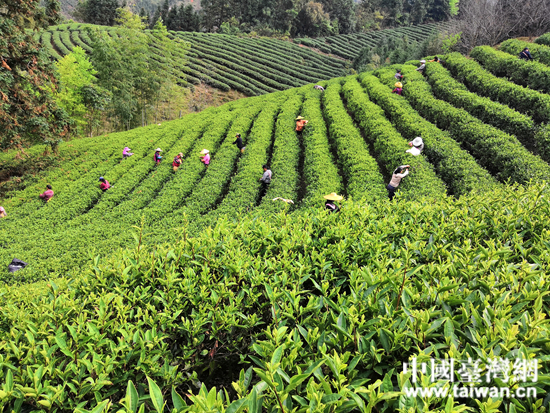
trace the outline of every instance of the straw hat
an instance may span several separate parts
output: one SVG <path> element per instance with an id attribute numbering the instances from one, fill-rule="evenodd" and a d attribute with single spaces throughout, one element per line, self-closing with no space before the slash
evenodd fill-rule
<path id="1" fill-rule="evenodd" d="M 426 61 L 424 60 L 420 60 L 420 63 L 426 63 Z"/>
<path id="2" fill-rule="evenodd" d="M 302 120 L 305 119 L 301 116 L 299 116 L 295 119 L 298 120 Z"/>
<path id="3" fill-rule="evenodd" d="M 154 151 L 158 152 L 162 152 L 163 151 L 159 148 L 158 148 Z"/>
<path id="4" fill-rule="evenodd" d="M 324 196 L 324 199 L 336 201 L 340 201 L 344 198 L 343 197 L 333 192 L 333 193 Z"/>
<path id="5" fill-rule="evenodd" d="M 199 153 L 202 154 L 208 154 L 210 151 L 206 149 L 204 149 Z"/>
<path id="6" fill-rule="evenodd" d="M 416 137 L 412 142 L 413 146 L 418 147 L 416 146 L 421 146 L 423 143 L 423 141 L 421 137 Z"/>
<path id="7" fill-rule="evenodd" d="M 395 82 L 395 86 L 398 88 L 402 88 L 403 86 L 401 82 L 397 82 L 396 84 Z"/>

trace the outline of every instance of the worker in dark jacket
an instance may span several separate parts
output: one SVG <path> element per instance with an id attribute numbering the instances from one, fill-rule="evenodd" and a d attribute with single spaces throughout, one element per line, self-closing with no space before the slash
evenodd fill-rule
<path id="1" fill-rule="evenodd" d="M 241 135 L 239 132 L 236 136 L 236 140 L 232 143 L 235 144 L 236 144 L 238 149 L 242 152 L 240 153 L 244 153 L 245 149 L 245 147 L 242 140 Z"/>
<path id="2" fill-rule="evenodd" d="M 519 58 L 523 60 L 533 60 L 533 59 L 530 53 L 528 47 L 524 48 L 522 52 L 519 54 Z"/>

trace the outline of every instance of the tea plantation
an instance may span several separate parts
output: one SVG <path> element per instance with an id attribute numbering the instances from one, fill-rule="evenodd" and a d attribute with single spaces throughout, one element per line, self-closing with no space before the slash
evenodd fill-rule
<path id="1" fill-rule="evenodd" d="M 423 76 L 414 61 L 399 67 L 405 76 L 403 97 L 393 93 L 395 67 L 321 82 L 326 91 L 314 90 L 313 84 L 240 100 L 159 125 L 64 143 L 49 168 L 25 176 L 17 191 L 8 192 L 0 202 L 9 216 L 0 220 L 0 261 L 5 267 L 15 257 L 30 264 L 18 273 L 0 272 L 0 411 L 104 412 L 412 412 L 546 412 L 548 407 L 550 344 L 548 321 L 550 198 L 548 184 L 550 97 L 542 87 L 516 81 L 513 74 L 527 67 L 543 71 L 547 65 L 537 56 L 535 62 L 512 61 L 506 52 L 481 47 L 468 58 L 456 53 L 444 56 L 444 64 L 428 63 Z M 0 174 L 20 170 L 45 150 L 34 146 L 22 158 L 9 153 L 0 154 Z M 405 163 L 412 166 L 391 203 L 385 187 L 394 168 Z M 339 214 L 323 211 L 323 196 L 333 191 L 346 196 Z M 425 150 L 418 158 L 405 152 L 416 135 L 424 138 Z M 274 177 L 265 194 L 259 179 L 267 162 Z M 46 204 L 37 197 L 50 183 L 56 195 Z M 309 120 L 301 137 L 294 130 L 298 114 Z M 210 149 L 211 161 L 207 169 L 198 159 L 201 149 Z M 457 362 L 447 376 L 431 365 Z M 447 394 L 412 394 L 417 388 L 447 390 Z M 174 173 L 171 160 L 180 152 L 184 154 L 182 166 Z M 233 143 L 240 132 L 247 148 L 242 154 Z M 162 148 L 163 161 L 156 166 L 152 156 L 156 147 Z M 98 177 L 104 176 L 113 187 L 102 193 Z M 123 147 L 129 146 L 135 155 L 122 160 Z M 462 392 L 492 390 L 473 397 Z M 416 360 L 419 372 L 410 373 Z M 508 388 L 509 396 L 495 391 Z M 276 198 L 293 199 L 291 205 Z"/>
<path id="2" fill-rule="evenodd" d="M 437 31 L 445 28 L 445 24 L 428 24 L 419 26 L 383 30 L 365 34 L 341 35 L 315 39 L 295 39 L 294 43 L 268 38 L 240 38 L 235 36 L 209 33 L 171 31 L 170 36 L 184 41 L 190 45 L 189 50 L 181 52 L 177 58 L 181 60 L 181 72 L 177 73 L 182 82 L 196 84 L 203 82 L 224 91 L 233 89 L 252 96 L 275 92 L 347 74 L 352 61 L 363 47 L 376 45 L 385 37 L 399 37 L 408 36 L 411 40 L 422 41 Z M 86 30 L 92 26 L 109 32 L 111 27 L 74 23 L 54 26 L 40 35 L 40 41 L 49 51 L 52 57 L 58 59 L 71 52 L 76 45 L 91 52 L 91 40 Z M 157 53 L 151 58 L 162 61 L 163 57 L 157 48 Z M 308 46 L 323 52 L 319 53 L 302 46 Z M 338 58 L 328 57 L 323 53 L 332 54 Z"/>
<path id="3" fill-rule="evenodd" d="M 261 95 L 300 86 L 321 80 L 344 75 L 347 71 L 346 62 L 320 54 L 292 43 L 273 39 L 250 39 L 227 35 L 195 32 L 182 32 L 170 31 L 170 37 L 185 41 L 190 46 L 188 50 L 179 50 L 179 56 L 181 72 L 175 74 L 183 81 L 195 84 L 203 82 L 223 91 L 233 89 L 251 96 Z M 58 59 L 67 54 L 77 45 L 87 51 L 91 51 L 91 40 L 86 29 L 93 27 L 112 33 L 111 27 L 75 23 L 53 26 L 47 31 L 42 32 L 40 40 L 54 58 Z M 158 47 L 150 58 L 161 61 L 165 58 Z"/>

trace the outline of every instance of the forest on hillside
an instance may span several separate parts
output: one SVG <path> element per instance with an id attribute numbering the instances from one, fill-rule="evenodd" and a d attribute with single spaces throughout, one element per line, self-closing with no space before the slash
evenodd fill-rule
<path id="1" fill-rule="evenodd" d="M 190 1 L 165 0 L 156 4 L 154 0 L 147 4 L 143 0 L 134 4 L 125 0 L 82 0 L 70 14 L 78 21 L 95 24 L 113 25 L 117 8 L 129 5 L 135 13 L 139 13 L 152 28 L 159 19 L 171 30 L 218 32 L 227 34 L 252 33 L 270 36 L 276 35 L 299 36 L 323 36 L 361 32 L 399 26 L 406 26 L 445 21 L 457 12 L 456 0 L 417 0 L 411 1 L 399 0 L 390 2 L 379 0 L 366 0 L 356 3 L 352 0 L 291 1 L 287 0 L 199 0 L 200 7 Z"/>

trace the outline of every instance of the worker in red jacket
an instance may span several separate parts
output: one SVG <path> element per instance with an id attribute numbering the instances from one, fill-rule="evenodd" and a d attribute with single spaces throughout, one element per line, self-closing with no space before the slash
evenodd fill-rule
<path id="1" fill-rule="evenodd" d="M 101 182 L 100 185 L 100 189 L 103 191 L 105 191 L 109 189 L 110 188 L 110 184 L 109 183 L 104 177 L 100 177 L 99 180 Z"/>

